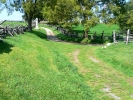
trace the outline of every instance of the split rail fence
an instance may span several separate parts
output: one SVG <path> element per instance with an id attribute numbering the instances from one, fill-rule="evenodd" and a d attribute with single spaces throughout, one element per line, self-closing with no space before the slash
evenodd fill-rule
<path id="1" fill-rule="evenodd" d="M 8 36 L 12 36 L 15 40 L 15 36 L 14 38 L 15 35 L 19 36 L 19 34 L 24 34 L 24 32 L 28 30 L 28 26 L 26 25 L 22 25 L 16 24 L 14 27 L 13 21 L 10 21 L 11 24 L 3 25 L 4 21 L 5 22 L 7 21 L 5 20 L 1 22 L 0 25 L 0 40 L 2 40 Z M 35 27 L 35 23 L 34 22 L 32 26 Z"/>
<path id="2" fill-rule="evenodd" d="M 104 40 L 108 40 L 113 42 L 116 43 L 122 41 L 120 42 L 125 42 L 127 45 L 129 42 L 133 42 L 133 31 L 128 29 L 127 31 L 116 32 L 115 29 L 112 33 L 112 35 L 108 36 L 108 34 L 107 36 L 103 30 L 100 35 L 99 33 L 98 35 L 95 31 L 93 34 L 89 34 L 88 37 L 92 40 L 102 40 L 100 41 Z M 62 28 L 64 27 L 53 25 L 49 25 L 49 26 L 54 28 L 59 31 L 63 34 L 70 37 L 75 38 L 83 38 L 84 37 L 82 33 L 82 35 L 75 32 L 71 31 L 67 29 Z"/>

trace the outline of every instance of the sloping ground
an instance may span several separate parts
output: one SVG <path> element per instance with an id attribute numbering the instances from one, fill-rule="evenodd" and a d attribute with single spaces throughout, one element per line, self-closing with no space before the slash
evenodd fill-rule
<path id="1" fill-rule="evenodd" d="M 94 46 L 81 46 L 78 48 L 74 50 L 71 53 L 65 54 L 68 55 L 68 56 L 78 69 L 78 72 L 82 74 L 86 80 L 86 82 L 92 89 L 93 87 L 93 92 L 97 95 L 99 99 L 104 100 L 111 100 L 109 99 L 118 100 L 132 100 L 133 98 L 133 63 L 132 65 L 133 59 L 132 60 L 133 56 L 132 54 L 133 50 L 132 51 L 133 44 L 129 44 L 127 47 L 124 43 L 120 43 L 116 45 L 111 45 L 111 46 L 106 48 L 106 49 L 99 46 L 98 47 Z M 68 49 L 65 51 L 69 51 Z"/>
<path id="2" fill-rule="evenodd" d="M 70 44 L 64 44 L 56 42 L 56 43 L 49 41 L 47 41 L 47 37 L 45 33 L 44 29 L 42 30 L 32 31 L 32 33 L 25 32 L 27 33 L 21 35 L 14 40 L 13 38 L 9 37 L 4 41 L 6 42 L 0 42 L 0 100 L 92 100 L 92 99 L 96 100 L 96 98 L 91 89 L 88 85 L 84 83 L 84 79 L 83 78 L 77 71 L 77 67 L 73 65 L 65 55 L 64 50 L 70 48 L 70 50 L 74 50 L 75 46 Z"/>
<path id="3" fill-rule="evenodd" d="M 39 99 L 46 100 L 98 100 L 96 99 L 105 100 L 133 100 L 133 87 L 132 80 L 133 80 L 132 76 L 128 75 L 122 71 L 117 69 L 113 65 L 117 63 L 110 63 L 105 59 L 104 52 L 108 56 L 106 52 L 114 47 L 110 47 L 102 50 L 100 46 L 81 45 L 56 42 L 52 42 L 47 40 L 46 32 L 42 28 L 42 30 L 33 31 L 32 33 L 25 33 L 24 35 L 20 35 L 20 37 L 16 37 L 16 40 L 10 37 L 7 38 L 4 43 L 0 41 L 0 100 L 41 100 Z M 114 54 L 114 52 L 111 52 L 110 56 Z M 103 53 L 102 56 L 99 52 Z"/>
<path id="4" fill-rule="evenodd" d="M 133 95 L 132 91 L 133 87 L 133 77 L 129 75 L 128 77 L 128 72 L 124 74 L 121 70 L 118 70 L 112 66 L 116 66 L 114 62 L 110 63 L 108 62 L 112 59 L 110 59 L 108 54 L 105 54 L 103 53 L 106 49 L 106 52 L 104 53 L 110 53 L 110 55 L 111 57 L 115 55 L 119 56 L 115 58 L 117 58 L 118 59 L 120 55 L 127 59 L 125 62 L 127 62 L 128 61 L 128 59 L 132 58 L 132 55 L 130 58 L 125 56 L 123 54 L 125 50 L 120 50 L 125 47 L 123 47 L 118 45 L 117 50 L 113 51 L 114 55 L 112 53 L 113 48 L 116 49 L 116 45 L 112 45 L 112 46 L 105 49 L 99 46 L 100 47 L 88 46 L 90 47 L 84 46 L 83 49 L 81 45 L 79 50 L 79 48 L 70 53 L 69 54 L 70 59 L 72 59 L 72 63 L 75 63 L 75 66 L 77 66 L 80 74 L 81 73 L 87 79 L 86 81 L 87 85 L 93 87 L 95 92 L 98 96 L 98 98 L 107 100 L 110 99 L 118 100 L 125 99 L 123 100 L 129 99 L 127 100 L 133 99 Z M 132 52 L 131 46 L 129 45 L 130 52 L 128 53 Z M 117 54 L 117 53 L 116 51 L 122 52 L 118 55 Z M 105 59 L 105 61 L 103 61 L 104 59 L 102 58 L 107 58 L 108 58 L 109 61 L 107 61 L 107 59 Z M 100 54 L 96 54 L 97 50 Z M 120 61 L 121 65 L 123 61 Z M 130 63 L 131 69 L 132 67 L 131 63 Z M 91 73 L 90 70 L 93 70 Z M 128 63 L 127 64 L 127 66 L 129 66 Z M 133 72 L 130 73 L 133 74 Z M 70 50 L 65 50 L 68 51 Z M 91 79 L 89 78 L 92 77 Z M 122 67 L 121 69 L 123 69 Z M 98 86 L 98 90 L 97 88 Z M 111 51 L 110 49 L 111 48 Z M 102 57 L 101 55 L 102 54 Z M 97 57 L 98 56 L 100 57 Z"/>

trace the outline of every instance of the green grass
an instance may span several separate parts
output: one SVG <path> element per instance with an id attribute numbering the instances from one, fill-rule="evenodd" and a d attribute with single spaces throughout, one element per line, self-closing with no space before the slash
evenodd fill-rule
<path id="1" fill-rule="evenodd" d="M 84 79 L 78 72 L 76 66 L 72 63 L 70 61 L 65 55 L 59 51 L 63 44 L 61 43 L 55 43 L 47 41 L 46 37 L 45 32 L 44 30 L 38 30 L 40 31 L 33 30 L 31 33 L 27 32 L 23 35 L 21 35 L 14 40 L 11 36 L 6 38 L 5 42 L 0 42 L 0 95 L 0 99 L 3 100 L 37 100 L 41 99 L 46 100 L 82 100 L 80 99 L 87 100 L 91 100 L 96 98 L 88 85 L 85 84 Z M 67 44 L 63 47 L 67 48 Z M 71 45 L 68 45 L 69 46 L 71 47 Z M 59 49 L 57 47 L 58 45 Z"/>
<path id="2" fill-rule="evenodd" d="M 6 26 L 11 25 L 10 27 L 14 27 L 20 25 L 26 25 L 26 23 L 24 22 L 11 22 L 7 21 L 3 23 L 2 26 Z"/>
<path id="3" fill-rule="evenodd" d="M 133 76 L 132 51 L 133 46 L 130 42 L 128 46 L 123 43 L 119 43 L 106 48 L 107 49 L 102 49 L 102 46 L 90 45 L 82 45 L 74 44 L 59 42 L 54 42 L 47 40 L 46 36 L 46 32 L 43 30 L 34 30 L 31 32 L 27 32 L 24 34 L 20 34 L 19 37 L 15 36 L 16 40 L 11 37 L 7 37 L 4 41 L 6 42 L 0 42 L 0 100 L 41 100 L 39 99 L 46 100 L 114 100 L 108 93 L 102 92 L 106 85 L 111 88 L 110 92 L 120 97 L 123 100 L 132 100 L 133 88 Z M 58 31 L 53 31 L 57 34 L 59 34 Z"/>
<path id="4" fill-rule="evenodd" d="M 133 86 L 133 78 L 132 74 L 133 76 L 132 54 L 133 50 L 132 49 L 132 43 L 129 43 L 129 45 L 125 45 L 127 44 L 121 42 L 115 45 L 110 45 L 112 46 L 105 48 L 107 49 L 102 49 L 102 46 L 90 45 L 81 45 L 79 46 L 75 45 L 73 49 L 73 46 L 68 46 L 68 47 L 64 49 L 65 43 L 63 47 L 58 48 L 61 54 L 61 51 L 68 56 L 68 57 L 75 66 L 77 66 L 79 74 L 80 73 L 84 77 L 86 82 L 84 83 L 88 84 L 91 88 L 96 97 L 101 100 L 113 100 L 113 97 L 109 96 L 109 93 L 106 93 L 102 91 L 105 87 L 106 86 L 110 87 L 111 91 L 110 89 L 111 93 L 112 93 L 124 100 L 132 100 Z M 76 52 L 78 49 L 79 53 L 77 56 L 79 60 L 78 64 L 75 60 L 74 53 L 75 52 Z M 57 35 L 58 33 L 58 31 L 54 31 L 54 28 L 53 30 Z M 97 61 L 99 62 L 97 62 L 93 61 L 92 58 Z M 61 49 L 63 48 L 64 50 Z"/>
<path id="5" fill-rule="evenodd" d="M 97 52 L 100 58 L 109 63 L 112 64 L 113 67 L 118 70 L 123 72 L 123 74 L 133 77 L 133 61 L 132 57 L 133 59 L 132 51 L 133 53 L 132 47 L 133 49 L 133 44 L 131 43 L 127 45 L 124 44 L 126 43 L 120 43 L 116 45 L 113 45 L 110 47 L 106 49 L 99 49 L 98 52 Z"/>
<path id="6" fill-rule="evenodd" d="M 98 35 L 102 35 L 100 34 L 104 31 L 105 36 L 111 36 L 114 29 L 117 33 L 118 32 L 121 30 L 119 30 L 119 26 L 117 25 L 107 25 L 103 24 L 99 24 L 94 27 L 90 29 L 90 33 L 94 33 L 95 31 Z"/>
<path id="7" fill-rule="evenodd" d="M 115 30 L 117 33 L 119 30 L 119 26 L 117 25 L 111 25 L 101 24 L 97 24 L 97 25 L 89 29 L 91 30 L 89 31 L 88 35 L 93 34 L 94 34 L 95 31 L 98 35 L 102 35 L 101 34 L 104 30 L 104 34 L 107 36 L 112 35 L 113 30 Z M 77 32 L 82 34 L 84 29 L 82 25 L 77 25 L 79 26 L 73 26 L 73 30 Z"/>

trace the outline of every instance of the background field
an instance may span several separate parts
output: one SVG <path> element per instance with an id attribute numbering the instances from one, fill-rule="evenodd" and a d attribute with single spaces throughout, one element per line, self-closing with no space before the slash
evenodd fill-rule
<path id="1" fill-rule="evenodd" d="M 5 21 L 2 25 L 2 26 L 6 26 L 10 25 L 10 27 L 16 27 L 14 26 L 24 25 L 25 27 L 26 23 L 24 22 L 19 22 L 15 21 L 17 22 L 11 21 Z"/>

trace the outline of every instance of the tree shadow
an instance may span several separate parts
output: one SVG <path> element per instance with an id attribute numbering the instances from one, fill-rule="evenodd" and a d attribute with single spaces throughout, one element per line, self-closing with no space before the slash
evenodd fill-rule
<path id="1" fill-rule="evenodd" d="M 44 32 L 32 30 L 32 34 L 33 34 L 37 36 L 42 39 L 47 39 L 47 35 L 43 33 L 45 32 L 43 31 Z"/>
<path id="2" fill-rule="evenodd" d="M 58 39 L 68 42 L 72 42 L 79 43 L 82 41 L 82 38 L 76 37 L 77 38 L 69 36 L 63 34 L 59 34 L 57 35 L 56 35 Z"/>
<path id="3" fill-rule="evenodd" d="M 4 53 L 8 53 L 12 51 L 12 49 L 11 49 L 13 46 L 3 41 L 0 41 L 0 54 Z"/>

